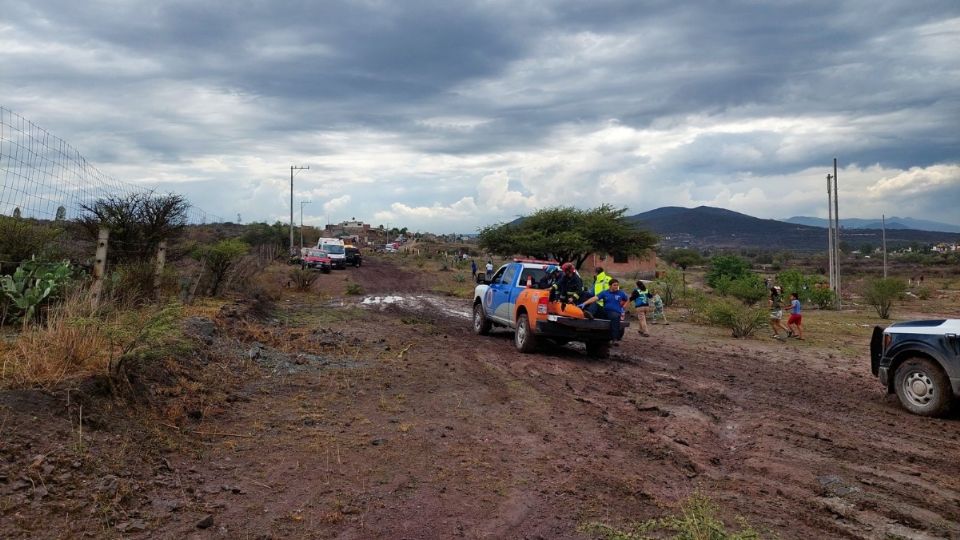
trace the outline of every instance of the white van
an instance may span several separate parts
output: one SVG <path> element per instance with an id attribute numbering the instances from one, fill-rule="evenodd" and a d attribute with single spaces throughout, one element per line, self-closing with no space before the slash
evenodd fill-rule
<path id="1" fill-rule="evenodd" d="M 342 240 L 335 238 L 319 238 L 316 248 L 326 252 L 331 260 L 332 265 L 334 268 L 343 269 L 346 267 L 346 258 L 344 244 Z"/>

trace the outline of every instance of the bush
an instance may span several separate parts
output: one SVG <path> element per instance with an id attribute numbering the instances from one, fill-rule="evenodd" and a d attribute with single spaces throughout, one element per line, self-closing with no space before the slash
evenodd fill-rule
<path id="1" fill-rule="evenodd" d="M 34 257 L 41 258 L 48 252 L 52 250 L 52 245 L 62 232 L 59 228 L 40 224 L 28 219 L 18 219 L 0 215 L 0 272 L 13 272 L 17 262 L 26 261 Z"/>
<path id="2" fill-rule="evenodd" d="M 768 295 L 768 291 L 765 286 L 763 281 L 757 274 L 748 274 L 730 282 L 728 292 L 732 296 L 740 300 L 746 305 L 752 305 L 760 301 Z"/>
<path id="3" fill-rule="evenodd" d="M 704 312 L 705 317 L 711 324 L 726 327 L 731 329 L 733 337 L 737 338 L 748 337 L 758 328 L 765 324 L 768 316 L 766 309 L 748 307 L 740 303 L 723 300 L 715 300 L 707 303 Z"/>
<path id="4" fill-rule="evenodd" d="M 737 256 L 731 255 L 720 255 L 712 258 L 708 272 L 706 276 L 706 281 L 708 285 L 714 288 L 720 279 L 728 276 L 732 281 L 747 274 L 749 269 L 748 263 L 743 259 Z"/>
<path id="5" fill-rule="evenodd" d="M 348 283 L 346 287 L 346 294 L 351 295 L 363 295 L 365 291 L 362 286 L 356 283 Z"/>
<path id="6" fill-rule="evenodd" d="M 454 281 L 457 283 L 464 283 L 466 280 L 465 274 L 459 273 L 454 275 Z"/>
<path id="7" fill-rule="evenodd" d="M 932 295 L 932 289 L 923 285 L 922 287 L 918 288 L 916 293 L 919 299 L 924 300 L 929 300 Z"/>
<path id="8" fill-rule="evenodd" d="M 809 291 L 809 300 L 816 305 L 820 309 L 833 309 L 836 305 L 837 296 L 834 291 L 833 291 L 827 287 L 815 287 Z"/>
<path id="9" fill-rule="evenodd" d="M 864 297 L 867 304 L 873 306 L 881 319 L 889 319 L 893 301 L 901 296 L 906 289 L 906 285 L 902 280 L 894 278 L 881 278 L 868 281 L 865 286 Z"/>
<path id="10" fill-rule="evenodd" d="M 210 296 L 216 296 L 227 274 L 233 267 L 249 250 L 249 245 L 237 239 L 221 240 L 214 245 L 201 248 L 193 255 L 199 259 L 205 261 L 205 266 L 211 274 Z"/>
<path id="11" fill-rule="evenodd" d="M 318 278 L 318 274 L 315 270 L 297 268 L 290 271 L 289 276 L 297 290 L 303 291 L 308 290 L 314 281 Z"/>
<path id="12" fill-rule="evenodd" d="M 660 293 L 665 306 L 672 306 L 677 297 L 683 292 L 683 282 L 684 278 L 682 272 L 672 269 L 667 271 L 664 275 L 655 282 L 655 287 Z"/>
<path id="13" fill-rule="evenodd" d="M 105 280 L 105 292 L 119 303 L 143 304 L 153 298 L 154 294 L 155 265 L 150 261 L 135 261 L 117 265 Z"/>

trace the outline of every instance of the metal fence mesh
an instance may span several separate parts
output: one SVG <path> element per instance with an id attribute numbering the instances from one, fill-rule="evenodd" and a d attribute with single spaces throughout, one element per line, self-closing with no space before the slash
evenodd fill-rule
<path id="1" fill-rule="evenodd" d="M 119 180 L 103 172 L 89 162 L 70 144 L 9 109 L 0 105 L 0 214 L 39 219 L 75 219 L 83 213 L 83 205 L 89 205 L 100 199 L 110 197 L 124 197 L 138 193 L 150 194 L 153 190 Z M 189 222 L 195 224 L 223 221 L 218 217 L 192 205 L 187 213 Z"/>

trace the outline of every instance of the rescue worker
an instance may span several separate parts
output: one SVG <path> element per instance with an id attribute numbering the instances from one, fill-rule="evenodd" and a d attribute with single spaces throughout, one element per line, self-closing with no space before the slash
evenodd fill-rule
<path id="1" fill-rule="evenodd" d="M 562 274 L 556 282 L 552 285 L 551 298 L 558 300 L 563 304 L 570 303 L 579 304 L 583 290 L 583 282 L 576 272 L 573 263 L 567 262 L 561 266 Z"/>
<path id="2" fill-rule="evenodd" d="M 597 296 L 602 292 L 610 288 L 611 276 L 607 274 L 601 266 L 597 266 L 595 269 L 596 276 L 595 277 L 593 295 Z M 601 301 L 599 305 L 604 305 Z"/>
<path id="3" fill-rule="evenodd" d="M 545 275 L 538 281 L 537 286 L 538 289 L 552 289 L 553 285 L 559 280 L 561 272 L 559 267 L 555 265 L 550 265 L 545 268 Z"/>

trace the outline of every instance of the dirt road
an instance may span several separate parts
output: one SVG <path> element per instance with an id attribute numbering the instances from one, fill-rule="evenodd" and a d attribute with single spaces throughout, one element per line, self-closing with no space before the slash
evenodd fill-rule
<path id="1" fill-rule="evenodd" d="M 163 432 L 178 441 L 159 453 L 127 451 L 121 458 L 77 464 L 68 458 L 72 425 L 52 402 L 23 414 L 24 396 L 0 398 L 6 463 L 0 467 L 1 537 L 114 536 L 152 538 L 589 538 L 577 528 L 591 521 L 621 524 L 661 515 L 696 490 L 715 500 L 731 523 L 738 514 L 763 533 L 789 538 L 960 538 L 960 419 L 923 419 L 905 414 L 869 375 L 864 329 L 852 331 L 851 345 L 863 341 L 864 353 L 855 357 L 776 341 L 729 339 L 721 331 L 683 323 L 653 327 L 653 338 L 630 335 L 608 361 L 591 360 L 578 347 L 545 348 L 537 355 L 518 354 L 507 331 L 480 338 L 471 333 L 468 300 L 424 294 L 417 277 L 387 266 L 374 264 L 336 274 L 318 287 L 328 296 L 305 295 L 280 304 L 277 323 L 253 330 L 219 321 L 218 340 L 241 338 L 250 359 L 220 412 Z M 44 486 L 17 484 L 39 454 L 55 467 L 43 477 L 56 478 L 64 468 L 78 478 Z M 89 434 L 91 452 L 127 441 L 115 426 Z M 346 278 L 365 287 L 365 297 L 336 297 Z M 45 437 L 30 432 L 37 421 L 51 427 Z M 117 488 L 101 489 L 111 466 Z"/>

